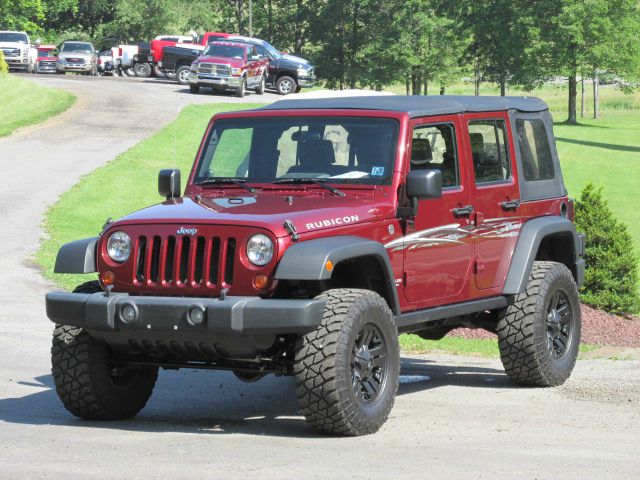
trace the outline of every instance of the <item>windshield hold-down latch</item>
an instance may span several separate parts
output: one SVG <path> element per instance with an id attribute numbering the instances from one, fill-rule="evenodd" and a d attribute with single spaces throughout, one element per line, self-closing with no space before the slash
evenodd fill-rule
<path id="1" fill-rule="evenodd" d="M 295 226 L 291 220 L 287 219 L 288 220 L 285 220 L 283 225 L 286 230 L 290 234 L 293 241 L 297 241 L 299 238 L 299 234 L 298 236 L 296 228 Z"/>

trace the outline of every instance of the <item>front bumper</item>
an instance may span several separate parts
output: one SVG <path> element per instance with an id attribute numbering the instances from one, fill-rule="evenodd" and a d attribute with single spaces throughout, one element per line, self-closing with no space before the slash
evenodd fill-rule
<path id="1" fill-rule="evenodd" d="M 92 64 L 81 64 L 61 63 L 57 63 L 57 71 L 70 72 L 89 72 L 93 69 L 94 65 Z"/>
<path id="2" fill-rule="evenodd" d="M 132 296 L 125 294 L 112 294 L 108 296 L 103 292 L 90 294 L 59 292 L 51 292 L 46 295 L 46 310 L 48 318 L 54 323 L 79 327 L 92 331 L 119 332 L 126 336 L 128 332 L 139 331 L 156 334 L 160 333 L 169 338 L 183 331 L 199 333 L 203 337 L 250 335 L 269 335 L 302 334 L 313 330 L 320 324 L 325 304 L 324 300 L 304 299 L 262 299 L 258 297 L 227 297 L 223 299 L 176 297 Z M 137 311 L 137 319 L 133 322 L 124 321 L 122 311 L 128 304 Z M 196 325 L 190 320 L 189 311 L 194 308 L 200 308 L 204 313 L 203 321 Z"/>
<path id="3" fill-rule="evenodd" d="M 316 84 L 316 80 L 315 76 L 309 76 L 307 77 L 298 77 L 298 86 L 306 88 L 308 87 L 312 87 Z"/>
<path id="4" fill-rule="evenodd" d="M 221 88 L 237 88 L 241 86 L 243 81 L 243 77 L 234 77 L 218 76 L 192 72 L 191 71 L 189 79 L 191 84 L 203 85 Z"/>
<path id="5" fill-rule="evenodd" d="M 27 58 L 13 57 L 5 57 L 5 61 L 10 69 L 27 70 L 29 66 L 29 61 Z"/>

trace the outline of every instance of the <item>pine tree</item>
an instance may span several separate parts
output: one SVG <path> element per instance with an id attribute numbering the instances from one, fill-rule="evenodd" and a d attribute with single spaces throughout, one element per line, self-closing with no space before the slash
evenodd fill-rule
<path id="1" fill-rule="evenodd" d="M 602 195 L 602 188 L 597 188 L 590 182 L 582 191 L 580 200 L 576 204 L 575 220 L 578 230 L 586 234 L 586 276 L 581 295 L 584 302 L 612 313 L 624 314 L 637 312 L 640 305 L 638 297 L 638 260 L 633 250 L 633 242 L 625 224 L 617 220 Z"/>

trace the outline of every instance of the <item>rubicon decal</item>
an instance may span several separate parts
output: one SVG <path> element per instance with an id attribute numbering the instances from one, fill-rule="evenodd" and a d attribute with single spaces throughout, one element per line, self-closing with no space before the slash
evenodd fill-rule
<path id="1" fill-rule="evenodd" d="M 359 221 L 359 215 L 352 215 L 348 216 L 340 217 L 328 219 L 310 223 L 306 223 L 307 230 L 317 229 L 325 227 L 338 226 L 348 224 L 355 223 Z"/>
<path id="2" fill-rule="evenodd" d="M 192 236 L 196 235 L 197 231 L 198 231 L 197 228 L 189 228 L 181 227 L 181 228 L 177 230 L 176 234 L 179 235 L 187 235 Z"/>

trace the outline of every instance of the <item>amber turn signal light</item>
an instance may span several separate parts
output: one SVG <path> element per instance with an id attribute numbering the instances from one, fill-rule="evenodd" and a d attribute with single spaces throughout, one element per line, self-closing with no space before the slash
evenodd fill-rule
<path id="1" fill-rule="evenodd" d="M 102 282 L 105 286 L 113 285 L 115 282 L 115 276 L 114 272 L 110 271 L 106 271 L 101 274 L 101 278 Z"/>
<path id="2" fill-rule="evenodd" d="M 328 260 L 325 265 L 326 270 L 329 272 L 331 272 L 333 270 L 334 266 L 333 262 L 330 260 Z"/>
<path id="3" fill-rule="evenodd" d="M 268 276 L 264 274 L 258 274 L 253 278 L 253 283 L 255 288 L 260 290 L 265 288 L 268 286 L 269 280 Z"/>

